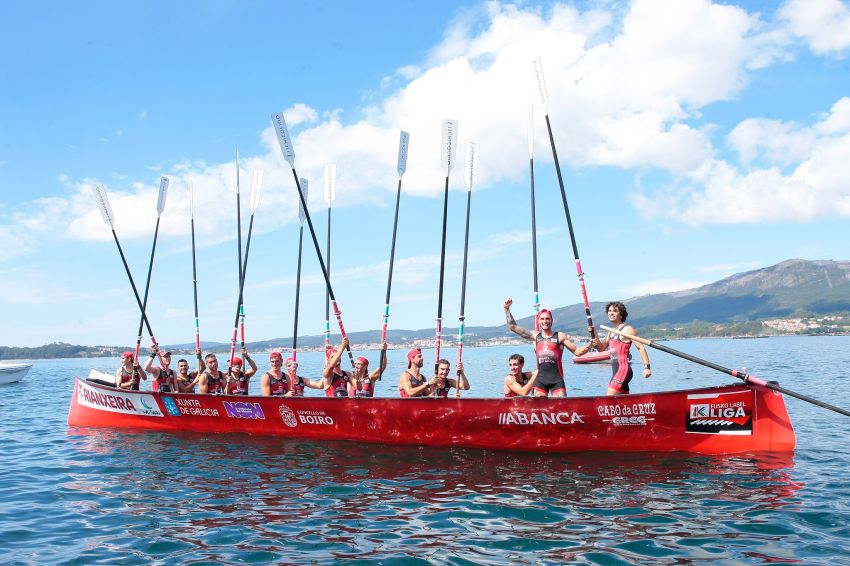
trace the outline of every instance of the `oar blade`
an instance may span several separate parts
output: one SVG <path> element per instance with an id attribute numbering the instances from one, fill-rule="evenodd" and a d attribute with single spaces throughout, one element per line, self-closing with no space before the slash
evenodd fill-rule
<path id="1" fill-rule="evenodd" d="M 442 122 L 442 138 L 441 161 L 441 166 L 444 170 L 447 178 L 453 167 L 455 159 L 458 133 L 458 120 L 444 119 Z"/>
<path id="2" fill-rule="evenodd" d="M 110 228 L 114 229 L 114 217 L 108 198 L 105 188 L 99 185 L 94 187 L 94 192 L 103 220 Z"/>
<path id="3" fill-rule="evenodd" d="M 326 164 L 324 170 L 324 199 L 329 206 L 334 202 L 336 193 L 336 164 Z"/>
<path id="4" fill-rule="evenodd" d="M 478 142 L 474 141 L 471 141 L 466 143 L 466 153 L 465 176 L 468 191 L 471 191 L 474 182 L 477 176 L 478 162 Z"/>
<path id="5" fill-rule="evenodd" d="M 408 132 L 401 130 L 400 135 L 398 156 L 397 169 L 399 177 L 401 179 L 406 171 L 410 134 Z"/>
<path id="6" fill-rule="evenodd" d="M 159 217 L 163 213 L 170 181 L 168 177 L 162 176 L 160 182 L 158 198 L 157 205 L 157 213 Z"/>
<path id="7" fill-rule="evenodd" d="M 262 170 L 256 170 L 253 174 L 253 178 L 250 204 L 252 213 L 253 214 L 258 206 L 260 198 L 260 195 L 263 183 L 264 171 Z"/>
<path id="8" fill-rule="evenodd" d="M 282 153 L 286 161 L 294 168 L 295 154 L 293 146 L 284 117 L 283 112 L 272 114 L 272 120 Z"/>
<path id="9" fill-rule="evenodd" d="M 309 185 L 307 179 L 302 177 L 300 180 L 300 183 L 305 202 L 307 202 L 308 196 Z M 299 220 L 302 227 L 306 218 L 306 213 L 303 205 L 299 200 Z"/>
<path id="10" fill-rule="evenodd" d="M 549 101 L 541 61 L 539 57 L 532 62 L 532 70 L 534 74 L 536 89 L 535 95 L 536 101 L 544 108 L 544 113 L 548 114 L 548 109 Z"/>

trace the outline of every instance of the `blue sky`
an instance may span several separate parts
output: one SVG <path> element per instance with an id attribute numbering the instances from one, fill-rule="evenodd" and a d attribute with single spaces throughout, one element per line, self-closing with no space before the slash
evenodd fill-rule
<path id="1" fill-rule="evenodd" d="M 466 326 L 500 324 L 504 297 L 513 296 L 517 316 L 532 314 L 532 295 L 527 124 L 534 89 L 531 60 L 542 59 L 554 132 L 590 300 L 601 301 L 685 289 L 791 258 L 847 260 L 850 202 L 850 4 L 836 0 L 723 3 L 649 0 L 593 3 L 405 2 L 54 2 L 4 3 L 0 7 L 0 211 L 0 344 L 26 346 L 61 341 L 84 344 L 128 344 L 134 340 L 139 313 L 109 230 L 100 217 L 91 189 L 101 183 L 110 195 L 116 227 L 138 287 L 143 288 L 156 216 L 156 196 L 160 175 L 172 182 L 162 219 L 149 301 L 149 318 L 161 343 L 190 342 L 194 337 L 188 183 L 194 184 L 201 329 L 203 340 L 229 341 L 237 302 L 235 152 L 240 150 L 244 229 L 247 233 L 251 174 L 261 168 L 266 178 L 255 220 L 245 291 L 247 340 L 291 336 L 298 229 L 296 189 L 271 127 L 270 114 L 284 110 L 292 134 L 298 174 L 311 181 L 310 208 L 323 249 L 327 210 L 321 191 L 324 165 L 337 164 L 337 197 L 333 204 L 332 281 L 348 331 L 381 327 L 397 177 L 395 169 L 399 129 L 411 132 L 410 155 L 403 183 L 390 328 L 433 328 L 436 313 L 444 173 L 440 169 L 441 119 L 458 119 L 461 143 L 478 141 L 481 161 L 473 190 Z M 534 128 L 541 300 L 551 308 L 581 301 L 570 244 L 542 112 L 537 107 Z M 443 325 L 457 325 L 466 196 L 461 162 L 451 176 Z M 324 329 L 324 286 L 311 244 L 304 249 L 300 334 L 319 334 Z"/>

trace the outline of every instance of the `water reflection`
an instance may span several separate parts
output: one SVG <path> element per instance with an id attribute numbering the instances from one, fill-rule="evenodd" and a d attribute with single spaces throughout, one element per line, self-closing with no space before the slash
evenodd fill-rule
<path id="1" fill-rule="evenodd" d="M 270 560 L 395 559 L 415 556 L 437 562 L 471 560 L 484 563 L 538 559 L 561 561 L 599 555 L 601 560 L 656 561 L 671 553 L 695 559 L 744 558 L 749 551 L 779 560 L 789 559 L 775 543 L 786 535 L 780 518 L 800 505 L 795 495 L 804 485 L 792 480 L 794 457 L 770 455 L 715 457 L 680 454 L 631 454 L 587 453 L 553 456 L 456 449 L 388 446 L 234 435 L 152 434 L 76 429 L 69 436 L 78 465 L 66 489 L 96 497 L 98 512 L 135 517 L 111 529 L 174 544 L 183 558 L 233 561 L 235 552 L 255 552 Z M 746 536 L 747 548 L 730 551 L 727 542 Z M 153 526 L 142 518 L 156 515 Z M 97 458 L 109 453 L 108 463 Z"/>

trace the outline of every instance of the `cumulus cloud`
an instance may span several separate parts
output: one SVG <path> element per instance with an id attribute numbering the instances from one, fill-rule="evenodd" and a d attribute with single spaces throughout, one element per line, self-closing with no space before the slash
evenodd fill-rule
<path id="1" fill-rule="evenodd" d="M 781 9 L 779 13 L 780 18 L 786 20 L 792 33 L 806 41 L 814 53 L 821 54 L 832 54 L 850 49 L 850 5 L 840 0 L 790 0 Z"/>
<path id="2" fill-rule="evenodd" d="M 635 204 L 650 217 L 675 219 L 694 225 L 713 223 L 743 223 L 770 220 L 813 220 L 818 218 L 850 216 L 850 174 L 845 164 L 850 147 L 850 98 L 843 98 L 836 103 L 822 120 L 811 126 L 768 120 L 746 120 L 729 134 L 728 143 L 740 152 L 745 160 L 761 158 L 765 167 L 746 170 L 717 159 L 710 159 L 680 180 L 653 194 L 639 194 L 634 197 Z M 787 175 L 782 169 L 793 163 Z"/>
<path id="3" fill-rule="evenodd" d="M 633 202 L 647 215 L 695 223 L 756 221 L 766 219 L 848 216 L 848 180 L 841 160 L 849 143 L 845 100 L 814 126 L 755 118 L 743 121 L 724 140 L 740 156 L 743 168 L 721 160 L 708 134 L 715 125 L 703 122 L 701 109 L 713 103 L 733 99 L 748 85 L 752 71 L 789 57 L 789 34 L 808 38 L 817 52 L 834 52 L 847 46 L 847 5 L 837 1 L 787 2 L 773 21 L 739 7 L 702 0 L 637 0 L 627 5 L 613 3 L 585 11 L 559 3 L 547 9 L 491 2 L 461 13 L 423 61 L 408 62 L 378 84 L 382 98 L 370 97 L 371 105 L 360 109 L 360 119 L 346 124 L 339 109 L 316 109 L 306 101 L 287 101 L 286 117 L 291 130 L 299 176 L 314 180 L 310 203 L 321 204 L 320 181 L 325 163 L 337 164 L 338 206 L 367 203 L 381 204 L 395 189 L 398 134 L 400 128 L 412 133 L 404 192 L 431 197 L 441 193 L 440 147 L 441 119 L 458 118 L 461 141 L 480 141 L 480 165 L 475 190 L 485 190 L 493 183 L 524 179 L 527 167 L 526 129 L 533 84 L 530 61 L 542 58 L 550 101 L 549 111 L 561 162 L 574 167 L 602 165 L 640 171 L 657 168 L 673 179 L 662 191 L 634 195 Z M 173 178 L 166 216 L 189 218 L 188 183 L 195 186 L 196 229 L 206 237 L 232 233 L 233 212 L 216 204 L 233 198 L 236 171 L 232 163 L 193 162 L 152 168 Z M 274 217 L 260 231 L 296 220 L 297 202 L 291 171 L 281 156 L 271 123 L 259 135 L 266 150 L 242 160 L 243 191 L 251 170 L 264 168 L 263 213 Z M 32 203 L 45 212 L 63 209 L 61 231 L 72 239 L 106 239 L 111 237 L 91 204 L 91 188 L 100 179 L 68 180 L 69 197 Z M 157 177 L 108 187 L 120 233 L 128 238 L 150 235 L 153 223 L 136 221 L 138 210 L 155 210 Z M 550 159 L 544 122 L 538 108 L 535 129 L 537 159 Z M 166 222 L 163 236 L 186 234 L 189 222 Z M 452 188 L 463 189 L 461 166 L 452 175 Z"/>

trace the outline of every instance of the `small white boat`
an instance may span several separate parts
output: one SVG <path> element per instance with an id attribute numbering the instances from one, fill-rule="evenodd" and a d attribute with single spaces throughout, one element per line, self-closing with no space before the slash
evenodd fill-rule
<path id="1" fill-rule="evenodd" d="M 0 361 L 0 384 L 5 384 L 17 382 L 22 380 L 33 365 L 30 363 L 6 362 Z"/>

